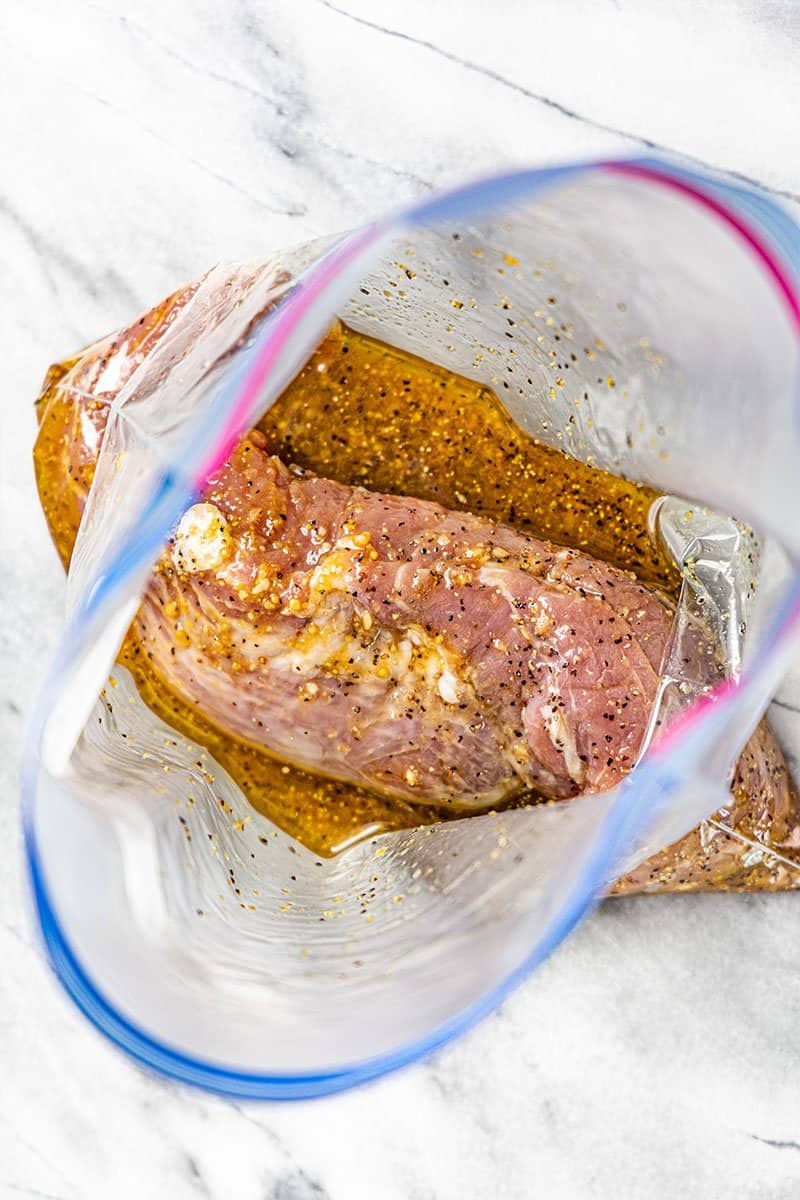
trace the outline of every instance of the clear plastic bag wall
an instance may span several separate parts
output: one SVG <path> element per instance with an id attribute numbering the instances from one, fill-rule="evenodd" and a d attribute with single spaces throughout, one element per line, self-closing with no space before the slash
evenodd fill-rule
<path id="1" fill-rule="evenodd" d="M 237 1095 L 280 1097 L 324 1093 L 381 1073 L 438 1045 L 487 1011 L 562 939 L 620 871 L 682 835 L 724 804 L 729 771 L 789 661 L 796 635 L 798 306 L 795 273 L 799 235 L 788 216 L 762 197 L 666 163 L 640 161 L 556 168 L 495 178 L 427 202 L 329 244 L 304 247 L 246 267 L 217 268 L 191 289 L 155 350 L 143 353 L 114 403 L 69 574 L 69 625 L 31 724 L 24 777 L 24 820 L 35 902 L 50 956 L 68 989 L 92 1020 L 139 1059 L 180 1078 Z M 158 547 L 210 473 L 306 360 L 335 316 L 362 332 L 491 386 L 523 430 L 573 456 L 740 519 L 781 552 L 774 587 L 757 592 L 745 647 L 736 636 L 725 653 L 735 680 L 711 702 L 688 705 L 622 787 L 605 795 L 370 838 L 333 859 L 321 860 L 250 812 L 237 787 L 202 749 L 176 737 L 143 704 L 123 670 L 98 697 Z M 745 569 L 719 603 L 735 612 L 754 581 Z"/>

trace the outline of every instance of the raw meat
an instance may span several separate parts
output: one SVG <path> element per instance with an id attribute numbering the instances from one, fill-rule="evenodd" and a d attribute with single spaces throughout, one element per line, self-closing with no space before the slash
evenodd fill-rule
<path id="1" fill-rule="evenodd" d="M 264 436 L 255 430 L 208 487 L 205 500 L 187 511 L 155 573 L 136 620 L 137 633 L 154 669 L 222 726 L 302 766 L 420 802 L 453 802 L 484 807 L 530 789 L 552 800 L 612 787 L 634 763 L 655 697 L 659 665 L 672 618 L 666 605 L 629 575 L 575 551 L 559 548 L 478 517 L 443 510 L 436 504 L 369 492 L 294 472 L 266 452 Z"/>

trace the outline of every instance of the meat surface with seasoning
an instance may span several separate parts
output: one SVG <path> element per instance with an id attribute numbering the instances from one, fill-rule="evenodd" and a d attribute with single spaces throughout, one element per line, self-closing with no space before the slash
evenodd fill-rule
<path id="1" fill-rule="evenodd" d="M 181 692 L 236 735 L 258 741 L 302 766 L 421 802 L 490 806 L 528 789 L 552 800 L 613 786 L 634 763 L 655 697 L 659 664 L 672 621 L 667 606 L 631 576 L 576 551 L 565 550 L 469 514 L 448 512 L 436 504 L 369 492 L 293 471 L 267 452 L 264 435 L 255 430 L 208 486 L 205 500 L 188 510 L 158 565 L 135 623 L 151 663 Z"/>

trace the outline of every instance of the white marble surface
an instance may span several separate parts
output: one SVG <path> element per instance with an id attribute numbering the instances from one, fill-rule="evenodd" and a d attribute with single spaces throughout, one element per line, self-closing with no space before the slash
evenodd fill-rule
<path id="1" fill-rule="evenodd" d="M 255 253 L 355 223 L 369 212 L 498 164 L 633 147 L 638 137 L 752 177 L 792 197 L 800 194 L 797 126 L 800 12 L 793 0 L 571 0 L 515 0 L 491 6 L 476 0 L 302 0 L 141 0 L 136 4 L 11 0 L 0 8 L 0 197 L 3 520 L 0 643 L 0 827 L 4 849 L 0 909 L 0 1195 L 95 1200 L 162 1197 L 179 1200 L 527 1200 L 538 1197 L 787 1200 L 800 1194 L 800 895 L 646 899 L 608 904 L 493 1018 L 432 1061 L 350 1095 L 291 1106 L 240 1106 L 166 1085 L 141 1073 L 89 1029 L 53 984 L 34 946 L 21 888 L 16 809 L 16 758 L 26 706 L 58 629 L 63 580 L 35 504 L 29 457 L 34 425 L 31 403 L 46 365 L 121 322 L 215 259 Z M 791 741 L 791 713 L 775 713 Z"/>

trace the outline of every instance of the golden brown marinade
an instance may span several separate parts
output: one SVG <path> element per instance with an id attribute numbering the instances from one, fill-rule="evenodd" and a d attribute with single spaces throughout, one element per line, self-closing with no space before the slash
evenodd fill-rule
<path id="1" fill-rule="evenodd" d="M 581 549 L 634 572 L 643 581 L 674 596 L 679 580 L 674 564 L 656 548 L 647 531 L 647 512 L 657 492 L 583 464 L 535 440 L 517 428 L 491 389 L 360 335 L 337 323 L 293 383 L 258 424 L 274 453 L 319 475 L 380 491 L 435 500 L 447 507 L 481 513 L 535 535 Z M 169 724 L 206 747 L 234 778 L 254 806 L 319 854 L 332 854 L 363 834 L 463 816 L 459 806 L 415 806 L 316 775 L 281 761 L 257 745 L 230 736 L 172 690 L 151 669 L 131 635 L 120 652 L 120 662 L 131 670 L 143 700 Z M 39 409 L 48 412 L 36 449 L 37 480 L 53 535 L 67 563 L 80 517 L 79 496 L 90 484 L 94 457 L 87 457 L 82 485 L 73 496 L 61 477 L 63 438 L 73 423 L 85 422 L 93 404 L 102 412 L 102 401 L 74 402 L 56 387 L 71 362 L 51 371 Z"/>
<path id="2" fill-rule="evenodd" d="M 636 574 L 640 580 L 674 597 L 680 581 L 673 563 L 656 547 L 647 530 L 647 514 L 657 492 L 583 464 L 521 432 L 490 389 L 337 325 L 259 424 L 272 452 L 319 475 L 377 491 L 434 500 L 447 507 L 482 514 L 536 536 L 581 549 Z M 133 636 L 127 637 L 119 661 L 131 670 L 143 700 L 166 722 L 207 749 L 233 777 L 253 806 L 320 855 L 333 854 L 364 834 L 464 816 L 460 806 L 418 806 L 319 776 L 282 761 L 262 748 L 226 733 L 171 689 L 152 670 Z M 39 406 L 40 418 L 47 413 L 36 447 L 37 478 L 47 518 L 64 562 L 68 561 L 95 459 L 89 448 L 72 487 L 64 487 L 64 437 L 80 438 L 88 444 L 84 425 L 103 412 L 103 401 L 83 398 L 79 404 L 57 387 L 64 370 L 54 367 Z M 147 326 L 137 332 L 145 350 L 149 333 Z M 515 805 L 537 800 L 530 795 L 514 800 Z"/>
<path id="3" fill-rule="evenodd" d="M 449 508 L 471 510 L 634 571 L 642 582 L 675 597 L 679 583 L 677 571 L 651 542 L 646 517 L 656 492 L 577 462 L 521 433 L 490 390 L 336 325 L 299 376 L 260 424 L 274 451 L 322 476 L 380 491 L 433 499 Z M 766 721 L 762 721 L 737 764 L 730 803 L 719 815 L 619 880 L 612 891 L 774 890 L 797 887 L 800 874 L 793 866 L 800 852 L 800 806 L 781 753 Z M 145 701 L 175 729 L 205 746 L 232 775 L 255 807 L 318 853 L 329 854 L 370 833 L 462 816 L 458 808 L 419 807 L 315 776 L 223 731 L 170 689 L 149 666 L 140 646 L 130 634 L 119 656 L 130 667 Z M 37 481 L 43 509 L 63 562 L 68 565 L 111 401 L 193 298 L 202 280 L 181 289 L 131 325 L 49 370 L 37 407 L 40 427 L 34 453 Z"/>
<path id="4" fill-rule="evenodd" d="M 287 462 L 295 462 L 320 476 L 378 491 L 436 501 L 445 507 L 484 515 L 526 533 L 585 551 L 620 568 L 633 571 L 641 581 L 675 598 L 681 579 L 673 561 L 656 546 L 648 531 L 647 512 L 659 492 L 582 463 L 534 439 L 519 428 L 491 389 L 336 324 L 297 378 L 259 423 L 272 451 Z"/>

